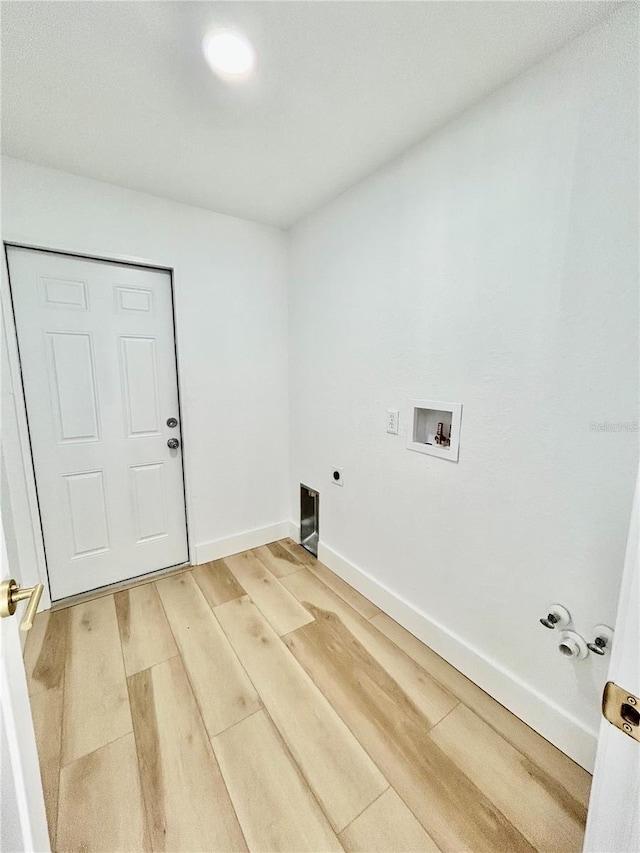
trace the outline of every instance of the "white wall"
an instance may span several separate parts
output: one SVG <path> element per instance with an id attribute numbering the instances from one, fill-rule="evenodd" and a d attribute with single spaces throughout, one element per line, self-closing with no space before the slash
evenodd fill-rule
<path id="1" fill-rule="evenodd" d="M 286 235 L 278 230 L 11 159 L 2 158 L 2 238 L 6 240 L 108 257 L 131 257 L 174 268 L 182 404 L 185 421 L 183 428 L 191 539 L 198 562 L 241 549 L 242 543 L 277 538 L 289 516 L 287 488 L 288 434 L 286 259 Z M 246 532 L 258 529 L 262 532 L 245 537 Z"/>
<path id="2" fill-rule="evenodd" d="M 627 9 L 485 100 L 405 156 L 299 224 L 291 233 L 290 338 L 292 437 L 291 505 L 297 507 L 300 481 L 320 491 L 321 556 L 510 707 L 588 767 L 591 763 L 606 662 L 591 655 L 586 663 L 570 663 L 555 650 L 553 634 L 537 623 L 552 602 L 567 604 L 585 636 L 597 622 L 613 623 L 637 463 L 637 432 L 592 432 L 591 422 L 637 422 L 638 309 L 637 12 Z M 460 455 L 458 464 L 406 450 L 407 400 L 414 397 L 463 403 Z M 385 434 L 386 408 L 401 408 L 401 435 Z M 333 465 L 344 467 L 344 488 L 330 484 Z"/>

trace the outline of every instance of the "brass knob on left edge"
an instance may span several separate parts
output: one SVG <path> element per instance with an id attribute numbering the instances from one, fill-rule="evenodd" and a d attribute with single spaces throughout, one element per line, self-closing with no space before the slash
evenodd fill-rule
<path id="1" fill-rule="evenodd" d="M 14 579 L 0 581 L 0 617 L 6 617 L 11 616 L 15 613 L 18 602 L 29 599 L 20 626 L 20 630 L 27 631 L 31 629 L 44 588 L 41 582 L 30 588 L 21 589 Z"/>

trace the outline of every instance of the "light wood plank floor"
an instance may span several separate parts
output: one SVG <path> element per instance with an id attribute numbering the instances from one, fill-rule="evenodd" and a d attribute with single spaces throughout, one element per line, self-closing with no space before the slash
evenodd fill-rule
<path id="1" fill-rule="evenodd" d="M 53 851 L 168 851 L 202 853 L 211 851 L 393 853 L 444 851 L 544 851 L 566 853 L 581 851 L 591 776 L 289 539 L 37 617 L 24 651 Z"/>

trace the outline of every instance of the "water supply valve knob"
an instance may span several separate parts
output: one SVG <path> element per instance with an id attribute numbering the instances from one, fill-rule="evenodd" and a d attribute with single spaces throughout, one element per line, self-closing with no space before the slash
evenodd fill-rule
<path id="1" fill-rule="evenodd" d="M 546 628 L 553 629 L 557 627 L 562 628 L 567 627 L 571 621 L 571 617 L 569 612 L 564 606 L 557 604 L 553 604 L 549 609 L 548 616 L 539 619 L 540 623 Z"/>
<path id="2" fill-rule="evenodd" d="M 587 644 L 589 650 L 596 654 L 596 655 L 603 656 L 610 647 L 613 636 L 613 631 L 610 627 L 603 625 L 597 625 L 594 629 L 595 638 L 593 642 Z"/>

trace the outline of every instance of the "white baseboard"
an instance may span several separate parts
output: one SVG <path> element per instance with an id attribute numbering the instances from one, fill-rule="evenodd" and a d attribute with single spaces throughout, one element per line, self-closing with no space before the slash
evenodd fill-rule
<path id="1" fill-rule="evenodd" d="M 544 696 L 496 661 L 489 658 L 480 651 L 408 602 L 326 545 L 319 542 L 319 559 L 338 575 L 441 656 L 499 702 L 588 771 L 593 772 L 598 732 L 591 730 L 548 698 Z M 297 527 L 292 523 L 290 537 L 297 541 Z"/>
<path id="2" fill-rule="evenodd" d="M 247 531 L 233 536 L 223 538 L 208 542 L 195 545 L 195 564 L 200 564 L 225 557 L 288 537 L 290 533 L 290 521 L 284 521 L 272 525 Z"/>

